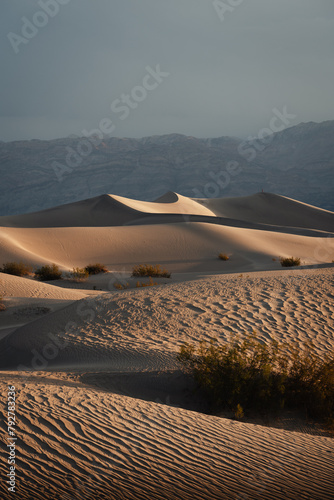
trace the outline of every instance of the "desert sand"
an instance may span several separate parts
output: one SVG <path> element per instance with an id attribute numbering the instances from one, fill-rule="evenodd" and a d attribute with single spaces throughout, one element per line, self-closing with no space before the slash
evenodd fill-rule
<path id="1" fill-rule="evenodd" d="M 151 499 L 243 499 L 334 499 L 334 441 L 331 435 L 315 424 L 295 415 L 268 422 L 235 421 L 226 415 L 209 416 L 191 394 L 192 382 L 182 371 L 176 357 L 183 342 L 195 343 L 215 337 L 221 345 L 230 342 L 234 335 L 243 336 L 255 330 L 261 341 L 290 341 L 302 347 L 311 340 L 320 357 L 334 350 L 334 213 L 276 195 L 261 193 L 245 198 L 198 200 L 168 193 L 153 203 L 106 195 L 33 214 L 0 218 L 0 262 L 21 261 L 36 267 L 46 263 L 56 263 L 65 272 L 95 262 L 104 263 L 110 272 L 77 284 L 70 279 L 42 284 L 32 279 L 0 274 L 0 294 L 7 309 L 0 313 L 0 377 L 5 397 L 8 385 L 15 385 L 17 406 L 16 497 L 22 499 Z M 172 273 L 172 278 L 156 279 L 157 286 L 136 289 L 136 279 L 131 278 L 132 267 L 139 263 L 160 264 Z M 3 445 L 0 456 L 2 475 L 1 498 L 11 498 L 3 478 L 7 472 L 8 451 Z M 1 434 L 4 444 L 7 438 L 7 406 L 1 398 Z M 279 257 L 301 257 L 299 268 L 281 268 Z M 220 251 L 230 256 L 228 262 L 217 259 Z M 128 284 L 129 288 L 117 291 L 115 283 Z"/>

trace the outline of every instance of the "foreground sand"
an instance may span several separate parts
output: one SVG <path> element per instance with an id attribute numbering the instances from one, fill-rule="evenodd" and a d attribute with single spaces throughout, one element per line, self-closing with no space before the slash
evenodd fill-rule
<path id="1" fill-rule="evenodd" d="M 80 388 L 63 383 L 56 386 L 42 380 L 18 388 L 20 441 L 17 447 L 20 464 L 18 471 L 18 498 L 23 499 L 135 499 L 206 499 L 328 499 L 333 498 L 334 486 L 333 482 L 334 446 L 332 439 L 241 423 L 155 403 Z M 4 485 L 2 483 L 2 498 L 6 498 Z"/>
<path id="2" fill-rule="evenodd" d="M 48 211 L 35 217 L 1 218 L 0 262 L 22 259 L 34 265 L 55 261 L 65 269 L 101 259 L 113 271 L 78 284 L 70 281 L 48 284 L 1 274 L 0 288 L 7 310 L 0 313 L 0 380 L 4 396 L 1 400 L 1 438 L 6 445 L 7 436 L 5 399 L 8 385 L 15 385 L 17 401 L 17 498 L 24 500 L 61 499 L 162 500 L 212 499 L 255 500 L 334 499 L 334 439 L 302 415 L 265 422 L 266 426 L 203 414 L 203 405 L 192 395 L 192 381 L 181 373 L 176 356 L 183 342 L 195 343 L 215 337 L 223 345 L 234 336 L 256 331 L 262 341 L 289 341 L 301 346 L 312 340 L 319 357 L 334 352 L 334 317 L 333 214 L 282 198 L 259 195 L 240 200 L 220 200 L 195 201 L 169 194 L 155 204 L 109 197 Z M 158 280 L 159 286 L 118 291 L 112 285 L 116 282 L 136 284 L 129 276 L 130 267 L 142 260 L 165 265 L 173 272 L 172 279 Z M 282 269 L 273 256 L 301 256 L 308 268 Z M 8 468 L 8 453 L 4 445 L 0 453 L 1 473 L 0 498 L 10 498 L 4 478 Z M 170 220 L 180 213 L 202 217 L 230 217 L 225 222 Z M 231 252 L 231 261 L 223 262 L 217 259 L 217 250 Z M 256 228 L 242 226 L 247 220 L 254 221 Z M 74 229 L 65 223 L 84 221 Z M 102 216 L 105 227 L 95 224 Z M 168 217 L 152 221 L 151 216 Z M 94 224 L 85 227 L 84 220 Z"/>

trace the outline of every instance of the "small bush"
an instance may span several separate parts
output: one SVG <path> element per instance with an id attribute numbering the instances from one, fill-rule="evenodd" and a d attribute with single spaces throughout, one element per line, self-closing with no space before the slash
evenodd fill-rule
<path id="1" fill-rule="evenodd" d="M 158 285 L 158 283 L 157 282 L 153 282 L 151 275 L 149 278 L 149 281 L 145 283 L 146 282 L 141 282 L 137 281 L 136 286 L 137 288 L 142 287 L 146 287 Z"/>
<path id="2" fill-rule="evenodd" d="M 282 267 L 288 267 L 299 266 L 301 263 L 301 259 L 299 258 L 289 257 L 291 258 L 282 258 L 281 256 L 280 261 Z"/>
<path id="3" fill-rule="evenodd" d="M 56 264 L 51 264 L 53 265 L 47 265 L 43 266 L 35 271 L 35 278 L 41 281 L 48 281 L 57 280 L 62 278 L 62 273 L 59 268 Z"/>
<path id="4" fill-rule="evenodd" d="M 220 258 L 218 259 L 225 261 L 229 260 L 229 256 L 228 255 L 224 253 L 220 253 L 218 257 Z"/>
<path id="5" fill-rule="evenodd" d="M 108 271 L 108 270 L 104 265 L 99 263 L 94 263 L 96 264 L 90 264 L 85 267 L 85 269 L 89 275 L 94 275 L 102 273 L 107 273 Z"/>
<path id="6" fill-rule="evenodd" d="M 6 273 L 7 274 L 19 276 L 21 277 L 29 275 L 32 271 L 32 269 L 30 266 L 26 265 L 21 262 L 17 263 L 18 262 L 10 262 L 3 264 L 3 268 L 0 268 L 0 272 Z"/>
<path id="7" fill-rule="evenodd" d="M 72 272 L 70 273 L 70 277 L 76 281 L 83 281 L 89 277 L 89 274 L 86 268 L 82 268 L 76 267 L 78 268 L 73 268 Z"/>
<path id="8" fill-rule="evenodd" d="M 129 283 L 122 284 L 120 283 L 114 283 L 113 287 L 119 290 L 123 290 L 129 288 Z"/>
<path id="9" fill-rule="evenodd" d="M 134 267 L 133 266 L 132 275 L 134 277 L 145 277 L 143 276 L 152 277 L 161 277 L 170 278 L 171 274 L 165 269 L 161 269 L 159 265 L 154 265 L 156 266 L 144 264 L 146 265 L 138 265 Z"/>
<path id="10" fill-rule="evenodd" d="M 236 408 L 234 416 L 236 420 L 240 420 L 244 418 L 244 412 L 242 407 L 239 403 Z"/>
<path id="11" fill-rule="evenodd" d="M 183 365 L 184 369 L 192 374 L 210 407 L 211 411 L 215 412 L 224 409 L 232 410 L 237 418 L 242 418 L 244 412 L 256 411 L 263 412 L 277 411 L 285 407 L 304 410 L 310 416 L 324 420 L 330 427 L 334 428 L 334 356 L 329 356 L 324 359 L 317 358 L 312 345 L 307 345 L 303 352 L 288 344 L 283 345 L 286 351 L 292 353 L 288 356 L 280 354 L 278 342 L 273 342 L 268 345 L 261 344 L 253 334 L 241 342 L 235 342 L 228 346 L 218 346 L 216 339 L 212 339 L 210 343 L 201 342 L 197 350 L 192 345 L 186 344 L 182 346 L 178 358 Z"/>

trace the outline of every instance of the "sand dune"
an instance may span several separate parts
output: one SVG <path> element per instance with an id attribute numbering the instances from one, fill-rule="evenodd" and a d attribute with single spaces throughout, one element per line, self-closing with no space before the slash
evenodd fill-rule
<path id="1" fill-rule="evenodd" d="M 58 300 L 77 300 L 83 298 L 84 294 L 78 291 L 65 289 L 59 287 L 29 279 L 1 273 L 0 276 L 0 296 L 7 297 L 21 297 L 53 299 Z"/>
<path id="2" fill-rule="evenodd" d="M 87 498 L 112 499 L 223 499 L 240 498 L 276 500 L 301 498 L 330 499 L 334 496 L 333 468 L 334 464 L 334 439 L 303 433 L 295 432 L 228 420 L 171 406 L 178 403 L 166 380 L 161 388 L 155 386 L 155 402 L 145 401 L 146 381 L 150 372 L 176 368 L 175 355 L 181 343 L 216 336 L 220 342 L 227 342 L 231 335 L 256 328 L 264 341 L 271 339 L 295 341 L 299 343 L 312 339 L 319 354 L 328 352 L 334 348 L 333 269 L 306 270 L 252 273 L 248 276 L 227 275 L 156 288 L 122 292 L 84 300 L 17 330 L 1 346 L 1 352 L 16 362 L 32 360 L 35 352 L 43 353 L 50 340 L 50 331 L 62 343 L 69 342 L 43 369 L 64 369 L 62 373 L 5 372 L 0 376 L 3 384 L 14 383 L 17 389 L 20 440 L 16 449 L 20 460 L 17 471 L 20 482 L 18 488 L 22 500 L 53 498 L 83 499 Z M 145 370 L 144 387 L 133 387 L 132 397 L 107 392 L 117 371 L 122 378 Z M 64 335 L 64 327 L 68 320 L 77 324 Z M 1 483 L 2 498 L 6 498 L 5 483 Z M 6 452 L 2 448 L 1 461 L 6 462 Z M 86 384 L 79 383 L 83 373 Z M 100 391 L 91 385 L 101 386 Z"/>
<path id="3" fill-rule="evenodd" d="M 44 227 L 82 227 L 119 226 L 141 217 L 145 214 L 152 214 L 175 213 L 184 214 L 207 215 L 211 216 L 215 215 L 212 211 L 192 199 L 170 192 L 165 195 L 154 202 L 148 202 L 133 200 L 119 196 L 113 195 L 103 195 L 82 201 L 64 205 L 39 212 L 16 216 L 0 217 L 0 226 L 33 228 Z"/>
<path id="4" fill-rule="evenodd" d="M 232 334 L 251 333 L 254 328 L 263 341 L 273 340 L 301 343 L 312 340 L 319 354 L 324 354 L 334 348 L 334 316 L 333 287 L 334 268 L 284 271 L 270 273 L 252 273 L 248 276 L 226 275 L 184 283 L 178 283 L 139 290 L 129 290 L 82 299 L 49 316 L 17 329 L 2 345 L 1 365 L 15 369 L 20 363 L 25 365 L 32 360 L 31 351 L 35 348 L 39 353 L 50 340 L 50 332 L 60 340 L 57 356 L 48 361 L 48 366 L 56 369 L 63 366 L 81 366 L 85 369 L 120 371 L 143 370 L 169 370 L 179 368 L 174 356 L 184 342 L 196 342 L 201 339 L 219 338 L 221 342 L 229 341 Z"/>
<path id="5" fill-rule="evenodd" d="M 17 497 L 21 499 L 176 500 L 260 500 L 334 499 L 334 441 L 305 417 L 264 426 L 207 415 L 192 392 L 193 382 L 181 373 L 177 353 L 184 342 L 196 343 L 215 337 L 221 345 L 230 342 L 234 335 L 242 336 L 255 330 L 261 341 L 291 342 L 302 347 L 311 340 L 319 357 L 334 351 L 334 214 L 281 197 L 264 193 L 241 199 L 193 200 L 169 192 L 154 202 L 145 202 L 107 195 L 33 214 L 0 218 L 0 263 L 21 260 L 34 266 L 54 262 L 64 270 L 98 261 L 108 266 L 110 272 L 78 285 L 65 281 L 51 284 L 0 274 L 0 294 L 4 295 L 8 310 L 0 313 L 3 330 L 0 334 L 0 379 L 3 386 L 15 385 L 17 394 Z M 173 273 L 171 279 L 159 280 L 155 287 L 117 291 L 111 284 L 118 278 L 131 281 L 130 275 L 133 265 L 144 262 L 166 266 Z M 282 269 L 277 257 L 299 256 L 304 266 L 294 269 Z M 1 399 L 1 437 L 6 444 L 7 406 Z M 0 452 L 1 469 L 6 471 L 8 454 L 4 445 Z M 1 498 L 11 498 L 3 480 L 0 484 Z M 218 252 L 228 253 L 230 259 L 224 262 L 218 259 Z M 102 290 L 88 291 L 94 285 Z"/>
<path id="6" fill-rule="evenodd" d="M 132 500 L 201 500 L 260 499 L 266 500 L 308 498 L 323 500 L 333 498 L 334 486 L 333 482 L 334 448 L 332 439 L 261 427 L 205 415 L 157 403 L 151 403 L 118 395 L 105 394 L 95 390 L 66 385 L 57 386 L 42 381 L 23 385 L 15 381 L 20 403 L 20 440 L 17 446 L 17 453 L 21 460 L 17 470 L 19 480 L 17 490 L 20 500 L 67 499 Z M 5 483 L 0 486 L 3 499 L 7 499 Z M 5 461 L 6 453 L 2 447 L 0 460 Z M 11 375 L 3 376 L 3 381 L 12 380 Z"/>
<path id="7" fill-rule="evenodd" d="M 334 230 L 334 215 L 333 213 L 289 198 L 269 193 L 259 193 L 254 195 L 243 197 L 197 200 L 205 206 L 217 216 L 226 217 L 247 221 L 289 227 L 314 228 L 332 233 Z"/>
<path id="8" fill-rule="evenodd" d="M 131 271 L 134 264 L 143 263 L 159 263 L 167 267 L 172 272 L 208 271 L 223 272 L 258 269 L 277 269 L 281 266 L 277 261 L 279 256 L 299 256 L 305 264 L 319 264 L 333 261 L 334 252 L 334 238 L 314 237 L 267 231 L 237 228 L 205 223 L 191 223 L 181 222 L 176 224 L 163 224 L 100 228 L 101 227 L 77 228 L 40 228 L 34 229 L 0 228 L 0 237 L 2 242 L 0 250 L 0 262 L 23 261 L 35 266 L 53 262 L 67 270 L 77 266 L 84 266 L 93 261 L 100 261 L 111 270 Z M 218 260 L 218 255 L 221 251 L 230 255 L 230 261 L 223 263 Z"/>
<path id="9" fill-rule="evenodd" d="M 209 271 L 222 272 L 222 265 L 216 258 L 221 251 L 230 254 L 232 258 L 225 265 L 224 272 L 230 272 L 234 270 L 271 269 L 279 268 L 271 259 L 281 256 L 298 256 L 307 264 L 318 264 L 332 261 L 334 256 L 334 214 L 283 197 L 261 193 L 252 197 L 216 200 L 197 201 L 172 193 L 168 194 L 154 202 L 146 202 L 131 200 L 117 196 L 106 195 L 32 214 L 0 218 L 0 263 L 13 260 L 20 260 L 36 266 L 52 261 L 65 269 L 86 265 L 93 260 L 103 261 L 110 269 L 130 271 L 134 264 L 145 262 L 167 264 L 172 272 Z"/>
<path id="10" fill-rule="evenodd" d="M 243 197 L 215 199 L 191 199 L 170 191 L 153 202 L 134 200 L 114 195 L 104 195 L 30 214 L 0 217 L 0 226 L 25 228 L 78 227 L 94 227 L 117 226 L 131 223 L 136 220 L 144 217 L 161 214 L 168 215 L 174 214 L 224 218 L 278 226 L 307 228 L 334 233 L 334 213 L 284 197 L 268 193 L 259 193 L 251 196 Z"/>

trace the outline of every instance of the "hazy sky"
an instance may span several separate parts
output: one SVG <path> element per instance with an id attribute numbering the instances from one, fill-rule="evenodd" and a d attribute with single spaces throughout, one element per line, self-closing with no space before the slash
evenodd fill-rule
<path id="1" fill-rule="evenodd" d="M 291 125 L 302 122 L 334 119 L 334 0 L 108 0 L 1 0 L 1 97 L 0 140 L 65 137 L 104 126 L 113 136 L 138 137 L 175 132 L 198 137 L 216 137 L 226 135 L 245 136 L 269 125 L 274 108 L 283 109 L 296 116 Z"/>

